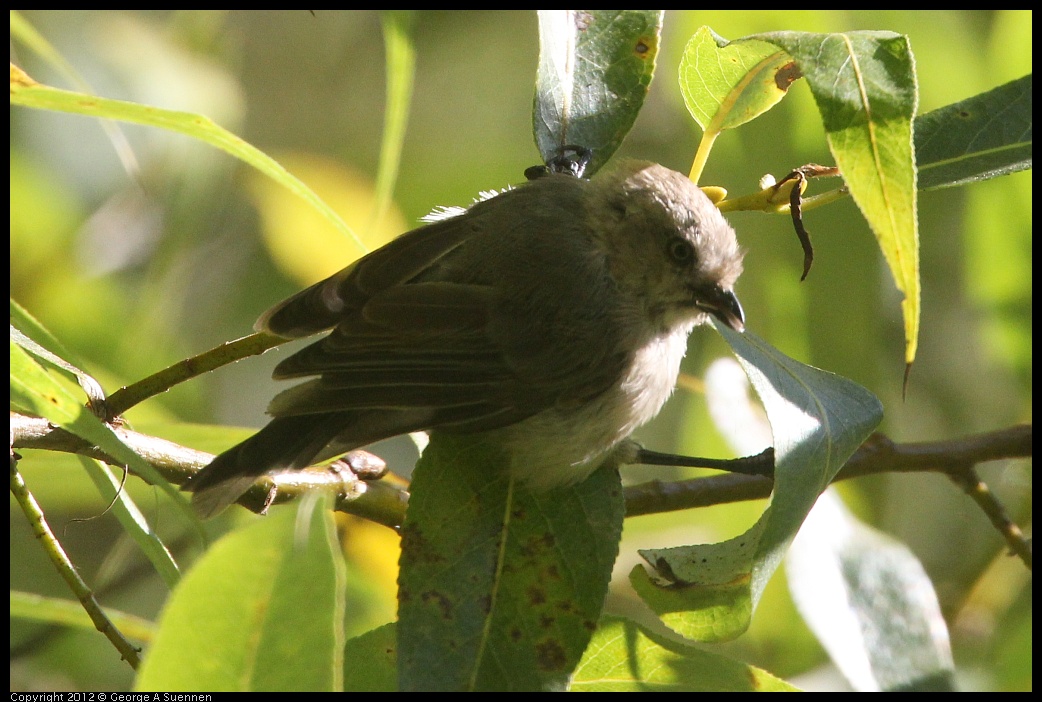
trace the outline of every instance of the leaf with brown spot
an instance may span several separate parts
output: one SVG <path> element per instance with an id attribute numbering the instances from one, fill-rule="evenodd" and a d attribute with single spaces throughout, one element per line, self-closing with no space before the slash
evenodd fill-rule
<path id="1" fill-rule="evenodd" d="M 623 505 L 617 470 L 602 468 L 581 485 L 534 496 L 508 479 L 500 468 L 502 456 L 476 438 L 435 434 L 414 474 L 403 537 L 399 591 L 424 592 L 426 597 L 399 600 L 399 682 L 402 690 L 562 690 L 593 634 L 589 624 L 600 616 L 617 550 L 623 518 Z M 435 550 L 435 555 L 418 553 L 418 544 L 410 543 L 413 535 L 423 535 L 422 548 Z"/>
<path id="2" fill-rule="evenodd" d="M 579 146 L 592 151 L 592 158 L 585 170 L 586 177 L 593 175 L 615 152 L 631 128 L 643 104 L 653 76 L 663 18 L 662 10 L 539 10 L 540 52 L 533 115 L 535 140 L 545 164 L 562 155 L 565 146 Z"/>

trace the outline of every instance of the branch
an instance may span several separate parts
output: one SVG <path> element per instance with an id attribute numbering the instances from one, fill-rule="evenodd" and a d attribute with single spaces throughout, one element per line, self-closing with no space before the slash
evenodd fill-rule
<path id="1" fill-rule="evenodd" d="M 200 354 L 180 361 L 129 386 L 122 387 L 107 398 L 105 405 L 107 409 L 109 421 L 119 416 L 132 407 L 181 383 L 215 369 L 248 357 L 261 354 L 274 347 L 284 343 L 289 340 L 264 333 L 256 333 L 230 342 L 224 343 Z"/>
<path id="2" fill-rule="evenodd" d="M 10 465 L 10 488 L 13 496 L 25 514 L 34 533 L 60 575 L 70 587 L 99 632 L 108 638 L 124 660 L 136 671 L 140 665 L 140 649 L 133 646 L 107 616 L 97 601 L 92 590 L 81 577 L 52 531 L 43 513 L 31 492 L 28 489 L 17 467 L 15 454 L 12 450 Z"/>
<path id="3" fill-rule="evenodd" d="M 833 482 L 870 475 L 898 472 L 937 472 L 947 475 L 966 490 L 1001 532 L 1012 550 L 1031 566 L 1031 545 L 973 471 L 975 464 L 996 460 L 1032 456 L 1032 425 L 1028 424 L 946 441 L 898 444 L 881 434 L 874 434 L 857 450 L 840 471 Z M 292 471 L 262 478 L 238 502 L 256 513 L 264 510 L 274 492 L 274 504 L 292 500 L 309 490 L 336 488 L 338 495 L 336 509 L 397 529 L 403 521 L 408 497 L 407 484 L 392 475 L 377 481 L 357 481 L 345 472 L 319 468 L 302 471 Z M 653 481 L 625 488 L 627 516 L 666 512 L 769 497 L 774 481 L 761 475 L 727 474 L 673 482 Z M 112 427 L 122 440 L 172 482 L 181 484 L 213 459 L 213 455 L 116 426 Z M 11 435 L 13 448 L 34 448 L 82 454 L 121 465 L 87 442 L 43 420 L 11 412 Z M 762 456 L 735 460 L 740 464 L 762 462 Z M 714 466 L 726 469 L 729 461 L 713 461 Z"/>
<path id="4" fill-rule="evenodd" d="M 870 475 L 895 472 L 936 472 L 944 474 L 959 484 L 981 508 L 1000 532 L 1011 550 L 1031 568 L 1031 545 L 992 494 L 976 475 L 972 467 L 985 461 L 1032 457 L 1032 425 L 1028 424 L 946 441 L 897 444 L 882 434 L 874 434 L 858 449 L 839 472 L 833 482 Z M 626 516 L 637 516 L 770 497 L 774 481 L 768 477 L 728 473 L 723 475 L 671 482 L 654 481 L 626 487 Z"/>
<path id="5" fill-rule="evenodd" d="M 279 504 L 296 498 L 310 490 L 321 489 L 337 491 L 336 509 L 397 529 L 403 521 L 408 495 L 404 482 L 392 475 L 376 481 L 361 481 L 348 471 L 332 471 L 325 467 L 302 471 L 291 471 L 261 478 L 237 503 L 259 514 L 272 504 Z M 165 478 L 179 486 L 213 460 L 214 455 L 182 446 L 173 442 L 136 432 L 118 425 L 110 426 L 125 444 L 148 462 Z M 51 425 L 46 419 L 31 417 L 12 412 L 10 416 L 12 448 L 42 449 L 83 455 L 122 467 L 121 463 L 88 442 L 60 428 Z"/>
<path id="6" fill-rule="evenodd" d="M 952 473 L 950 477 L 974 500 L 1007 542 L 1012 552 L 1020 557 L 1031 570 L 1032 564 L 1032 548 L 1031 541 L 1025 537 L 1022 531 L 1007 515 L 1002 505 L 988 487 L 979 477 L 972 466 L 967 465 L 961 475 Z"/>

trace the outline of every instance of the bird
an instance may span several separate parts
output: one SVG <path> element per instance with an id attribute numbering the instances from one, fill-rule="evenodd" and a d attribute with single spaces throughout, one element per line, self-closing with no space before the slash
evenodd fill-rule
<path id="1" fill-rule="evenodd" d="M 713 318 L 742 332 L 745 316 L 734 290 L 744 258 L 732 227 L 705 194 L 686 176 L 651 161 L 623 160 L 588 179 L 553 171 L 410 231 L 268 310 L 254 329 L 288 339 L 329 333 L 277 364 L 274 379 L 309 379 L 276 395 L 267 409 L 273 419 L 255 435 L 223 452 L 188 481 L 197 513 L 208 518 L 235 501 L 262 475 L 309 466 L 385 438 L 416 431 L 475 433 L 503 449 L 510 476 L 537 492 L 579 483 L 609 458 L 634 446 L 630 434 L 657 414 L 674 389 L 691 330 Z"/>

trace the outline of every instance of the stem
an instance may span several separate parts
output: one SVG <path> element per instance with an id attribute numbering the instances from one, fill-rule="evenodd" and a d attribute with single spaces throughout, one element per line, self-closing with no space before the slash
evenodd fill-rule
<path id="1" fill-rule="evenodd" d="M 233 341 L 227 342 L 207 351 L 174 364 L 129 386 L 121 388 L 112 394 L 106 402 L 110 420 L 122 414 L 132 407 L 181 383 L 225 365 L 260 354 L 289 340 L 264 333 L 256 333 Z"/>
<path id="2" fill-rule="evenodd" d="M 1012 553 L 1020 557 L 1030 570 L 1032 566 L 1032 545 L 1017 525 L 1008 517 L 1003 507 L 994 494 L 980 478 L 971 466 L 967 466 L 962 476 L 954 474 L 950 476 L 982 510 L 1006 541 Z"/>
<path id="3" fill-rule="evenodd" d="M 703 132 L 703 134 L 693 162 L 689 177 L 691 181 L 697 185 L 698 181 L 701 176 L 708 159 L 709 154 L 715 141 L 720 132 L 708 132 Z"/>
<path id="4" fill-rule="evenodd" d="M 967 486 L 967 467 L 988 461 L 1032 457 L 1032 425 L 1027 424 L 945 441 L 896 444 L 882 434 L 875 434 L 862 444 L 835 477 L 833 482 L 870 475 L 895 472 L 939 472 Z M 688 465 L 712 466 L 722 470 L 736 469 L 740 472 L 673 482 L 653 481 L 625 488 L 626 516 L 630 517 L 769 497 L 773 487 L 766 462 L 773 455 L 765 454 L 730 460 L 683 458 Z M 376 481 L 359 481 L 361 488 L 338 498 L 336 510 L 357 515 L 395 529 L 401 525 L 408 497 L 407 486 L 400 478 L 390 475 Z M 119 427 L 114 429 L 121 439 L 172 482 L 181 483 L 208 463 L 214 456 Z M 52 450 L 82 454 L 121 465 L 85 441 L 40 419 L 11 413 L 12 447 Z M 308 490 L 331 487 L 343 493 L 344 480 L 328 469 L 289 472 L 263 478 L 240 499 L 240 504 L 254 511 L 263 510 L 270 485 L 277 485 L 277 503 L 296 498 Z M 978 478 L 967 491 L 1000 530 L 1014 552 L 1031 568 L 1030 544 Z M 668 463 L 668 455 L 644 451 L 641 457 L 649 463 Z"/>
<path id="5" fill-rule="evenodd" d="M 802 199 L 801 208 L 804 212 L 832 203 L 850 195 L 846 186 L 838 188 Z"/>
<path id="6" fill-rule="evenodd" d="M 106 615 L 96 600 L 91 589 L 79 575 L 75 567 L 51 530 L 39 505 L 25 483 L 17 467 L 14 453 L 12 451 L 11 462 L 11 492 L 26 516 L 32 530 L 61 577 L 65 580 L 99 632 L 105 635 L 133 669 L 137 670 L 140 664 L 139 650 L 128 641 Z"/>

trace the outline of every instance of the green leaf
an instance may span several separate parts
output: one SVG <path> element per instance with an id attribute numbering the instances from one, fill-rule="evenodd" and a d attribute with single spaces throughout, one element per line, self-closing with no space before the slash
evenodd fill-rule
<path id="1" fill-rule="evenodd" d="M 136 691 L 341 691 L 344 661 L 345 567 L 335 534 L 335 525 L 325 497 L 316 497 L 315 501 L 303 503 L 311 508 L 276 508 L 272 514 L 222 538 L 190 570 L 168 600 L 161 615 L 158 631 L 134 686 Z"/>
<path id="2" fill-rule="evenodd" d="M 11 38 L 19 41 L 36 54 L 61 76 L 84 93 L 94 92 L 84 77 L 65 58 L 62 54 L 21 15 L 13 9 L 10 13 L 10 22 Z M 137 162 L 132 149 L 118 125 L 112 122 L 105 121 L 100 124 L 111 141 L 118 156 L 129 171 L 134 172 L 138 170 Z"/>
<path id="3" fill-rule="evenodd" d="M 381 146 L 378 172 L 375 185 L 375 203 L 371 221 L 375 224 L 381 220 L 392 202 L 394 188 L 399 169 L 415 73 L 415 48 L 413 40 L 413 32 L 415 25 L 415 10 L 386 10 L 381 12 L 381 19 L 385 46 L 387 86 L 383 136 Z"/>
<path id="4" fill-rule="evenodd" d="M 61 73 L 68 79 L 83 83 L 78 73 L 52 44 L 31 25 L 21 13 L 11 9 L 9 16 L 10 37 L 17 40 L 41 57 L 50 66 Z"/>
<path id="5" fill-rule="evenodd" d="M 10 401 L 12 406 L 47 419 L 53 424 L 62 428 L 89 442 L 165 491 L 194 525 L 199 523 L 186 499 L 148 463 L 122 442 L 109 426 L 104 423 L 84 406 L 67 387 L 59 382 L 34 360 L 23 348 L 12 340 L 10 346 Z"/>
<path id="6" fill-rule="evenodd" d="M 713 143 L 720 132 L 748 122 L 770 109 L 786 95 L 789 85 L 801 76 L 792 58 L 772 44 L 754 40 L 746 40 L 729 43 L 703 25 L 691 38 L 686 46 L 679 68 L 680 87 L 687 108 L 704 133 L 691 173 L 691 180 L 698 181 Z"/>
<path id="7" fill-rule="evenodd" d="M 632 126 L 642 106 L 652 79 L 659 46 L 663 14 L 662 10 L 539 10 L 540 50 L 533 114 L 535 140 L 544 162 L 560 156 L 564 146 L 580 146 L 592 150 L 592 159 L 586 170 L 587 177 L 603 166 L 617 149 Z"/>
<path id="8" fill-rule="evenodd" d="M 122 483 L 103 462 L 82 456 L 77 456 L 78 460 L 103 497 L 112 505 L 111 511 L 125 531 L 148 559 L 169 588 L 174 587 L 181 577 L 180 568 L 162 540 L 130 497 L 127 490 L 122 489 Z"/>
<path id="9" fill-rule="evenodd" d="M 636 566 L 630 576 L 635 589 L 667 625 L 685 637 L 705 641 L 727 640 L 744 632 L 765 586 L 812 506 L 845 462 L 881 420 L 882 408 L 878 400 L 862 387 L 846 379 L 793 361 L 748 331 L 742 335 L 714 322 L 734 351 L 762 401 L 772 427 L 775 455 L 775 481 L 771 502 L 759 520 L 748 532 L 722 543 L 640 551 L 654 571 Z"/>
<path id="10" fill-rule="evenodd" d="M 849 513 L 832 490 L 822 495 L 787 555 L 786 568 L 790 590 L 800 613 L 854 688 L 859 691 L 954 691 L 953 662 L 947 627 L 930 579 L 914 554 L 902 543 L 862 523 Z"/>
<path id="11" fill-rule="evenodd" d="M 37 320 L 26 310 L 10 299 L 10 333 L 11 341 L 21 347 L 30 354 L 76 381 L 84 392 L 92 408 L 96 410 L 104 406 L 105 394 L 99 382 L 89 374 L 79 368 L 69 360 L 70 354 L 60 342 Z"/>
<path id="12" fill-rule="evenodd" d="M 778 32 L 747 37 L 769 42 L 790 53 L 808 82 L 823 120 L 829 146 L 853 199 L 872 228 L 903 299 L 902 306 L 905 328 L 905 362 L 910 365 L 916 356 L 920 315 L 920 283 L 915 160 L 912 139 L 912 120 L 915 114 L 918 96 L 913 57 L 907 37 L 891 33 L 866 31 L 832 34 Z"/>
<path id="13" fill-rule="evenodd" d="M 256 168 L 305 200 L 321 213 L 340 231 L 355 241 L 362 250 L 367 249 L 358 237 L 328 205 L 303 183 L 283 168 L 279 163 L 245 141 L 219 126 L 203 115 L 169 110 L 123 101 L 108 99 L 85 93 L 63 90 L 38 83 L 12 64 L 10 68 L 10 104 L 146 125 L 184 134 L 202 141 L 222 150 Z"/>
<path id="14" fill-rule="evenodd" d="M 628 620 L 606 617 L 600 623 L 586 654 L 574 674 L 570 690 L 580 692 L 643 692 L 648 691 L 703 692 L 797 691 L 794 687 L 761 669 L 653 633 Z"/>
<path id="15" fill-rule="evenodd" d="M 623 512 L 621 487 L 615 467 L 606 466 L 577 486 L 534 495 L 513 482 L 502 469 L 503 455 L 477 438 L 435 434 L 414 473 L 409 509 L 402 531 L 398 639 L 399 683 L 402 690 L 515 690 L 562 689 L 585 650 L 600 614 L 620 539 Z"/>
<path id="16" fill-rule="evenodd" d="M 701 27 L 689 41 L 681 61 L 679 74 L 681 89 L 688 110 L 704 131 L 722 131 L 748 122 L 767 111 L 784 97 L 792 81 L 801 77 L 791 57 L 773 45 L 755 40 L 728 43 L 713 34 L 709 27 Z"/>
<path id="17" fill-rule="evenodd" d="M 978 95 L 917 117 L 914 124 L 914 137 L 918 175 L 918 186 L 921 190 L 957 186 L 1032 168 L 1032 78 L 1031 74 Z"/>
<path id="18" fill-rule="evenodd" d="M 344 674 L 344 689 L 348 692 L 397 692 L 397 624 L 389 623 L 348 641 L 346 647 Z"/>
<path id="19" fill-rule="evenodd" d="M 18 618 L 43 624 L 50 624 L 96 632 L 97 626 L 79 601 L 44 596 L 38 594 L 12 590 L 10 594 L 10 619 Z M 103 607 L 105 615 L 122 634 L 129 638 L 147 643 L 151 641 L 154 634 L 155 626 L 152 622 L 132 614 Z"/>

